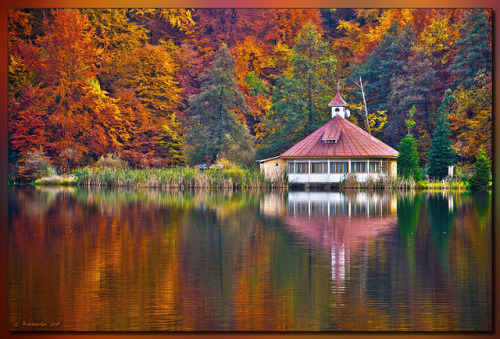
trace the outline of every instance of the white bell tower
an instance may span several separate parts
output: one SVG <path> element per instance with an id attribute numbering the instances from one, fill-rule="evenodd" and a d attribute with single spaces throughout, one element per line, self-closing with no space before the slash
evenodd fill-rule
<path id="1" fill-rule="evenodd" d="M 332 117 L 333 118 L 338 115 L 339 116 L 345 119 L 349 117 L 350 115 L 350 111 L 346 108 L 347 104 L 340 95 L 339 82 L 337 84 L 337 93 L 333 100 L 327 105 L 331 107 L 331 111 Z"/>

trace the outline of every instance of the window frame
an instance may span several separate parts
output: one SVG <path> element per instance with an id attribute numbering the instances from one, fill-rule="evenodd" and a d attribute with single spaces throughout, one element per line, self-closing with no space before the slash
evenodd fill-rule
<path id="1" fill-rule="evenodd" d="M 340 161 L 342 162 L 336 161 L 338 162 L 331 162 L 330 165 L 330 173 L 333 174 L 338 174 L 349 173 L 349 166 L 347 161 Z M 338 171 L 338 166 L 342 167 L 341 168 L 341 171 Z M 334 169 L 332 172 L 332 168 Z"/>
<path id="2" fill-rule="evenodd" d="M 327 162 L 311 162 L 311 174 L 327 174 L 328 172 L 328 167 Z M 317 171 L 318 167 L 320 168 L 320 171 Z"/>
<path id="3" fill-rule="evenodd" d="M 308 174 L 309 172 L 309 163 L 307 162 L 296 162 L 295 165 L 296 165 L 295 172 L 297 174 Z"/>
<path id="4" fill-rule="evenodd" d="M 370 162 L 368 167 L 369 173 L 381 173 L 381 165 L 380 161 L 370 161 Z M 373 171 L 373 167 L 376 167 L 375 171 L 374 169 Z"/>
<path id="5" fill-rule="evenodd" d="M 354 173 L 367 173 L 366 168 L 367 161 L 352 161 L 351 164 L 351 172 Z M 359 166 L 359 171 L 358 169 Z"/>

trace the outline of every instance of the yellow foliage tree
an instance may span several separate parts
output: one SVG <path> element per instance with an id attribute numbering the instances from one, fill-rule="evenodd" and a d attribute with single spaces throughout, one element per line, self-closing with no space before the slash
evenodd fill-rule
<path id="1" fill-rule="evenodd" d="M 451 131 L 456 140 L 463 146 L 462 160 L 472 162 L 482 146 L 486 150 L 488 157 L 492 157 L 492 87 L 491 74 L 481 73 L 474 79 L 478 85 L 471 88 L 467 88 L 459 87 L 453 94 L 456 99 L 454 106 L 449 117 Z"/>

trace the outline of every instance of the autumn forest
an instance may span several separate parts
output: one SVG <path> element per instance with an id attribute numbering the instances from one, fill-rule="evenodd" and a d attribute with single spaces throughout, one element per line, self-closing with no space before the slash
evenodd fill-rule
<path id="1" fill-rule="evenodd" d="M 63 172 L 93 164 L 103 156 L 115 154 L 134 168 L 174 167 L 180 165 L 211 164 L 221 157 L 242 166 L 253 166 L 256 160 L 278 155 L 325 123 L 330 117 L 328 104 L 337 92 L 337 85 L 351 112 L 350 120 L 395 149 L 408 132 L 405 120 L 414 106 L 414 124 L 412 128 L 421 168 L 427 168 L 439 108 L 448 89 L 450 94 L 449 128 L 458 168 L 472 167 L 481 148 L 492 157 L 492 12 L 483 9 L 10 9 L 9 14 L 8 66 L 9 176 L 22 178 L 24 166 L 35 158 L 44 159 Z M 366 110 L 361 90 L 362 86 L 366 100 Z"/>

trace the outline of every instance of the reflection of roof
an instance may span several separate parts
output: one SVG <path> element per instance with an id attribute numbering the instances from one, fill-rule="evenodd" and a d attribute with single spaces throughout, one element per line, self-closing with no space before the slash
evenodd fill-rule
<path id="1" fill-rule="evenodd" d="M 336 116 L 324 125 L 283 153 L 280 157 L 389 157 L 394 158 L 398 156 L 398 152 L 392 148 L 349 121 L 339 116 Z M 337 141 L 333 143 L 325 143 L 324 139 L 332 139 Z"/>
<path id="2" fill-rule="evenodd" d="M 288 230 L 298 235 L 319 249 L 327 250 L 331 250 L 332 246 L 343 244 L 346 249 L 354 249 L 359 245 L 368 243 L 372 239 L 397 227 L 397 216 L 393 215 L 368 217 L 355 217 L 339 216 L 327 218 L 323 217 L 294 216 L 289 215 L 283 219 L 285 225 Z"/>

